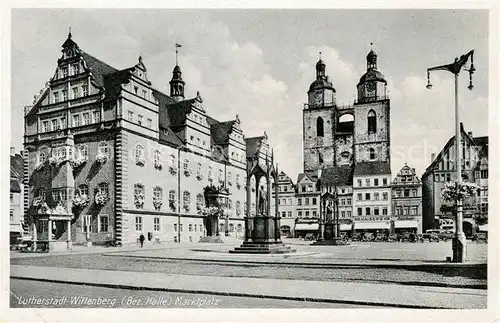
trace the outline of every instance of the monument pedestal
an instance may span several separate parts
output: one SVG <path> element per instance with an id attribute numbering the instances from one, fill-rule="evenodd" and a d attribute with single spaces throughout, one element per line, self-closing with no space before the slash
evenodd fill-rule
<path id="1" fill-rule="evenodd" d="M 296 250 L 282 243 L 280 236 L 279 219 L 278 217 L 256 216 L 257 217 L 245 218 L 245 240 L 241 246 L 229 251 L 231 253 L 263 254 L 281 254 L 295 252 Z"/>
<path id="2" fill-rule="evenodd" d="M 312 243 L 311 245 L 336 245 L 340 246 L 349 244 L 349 242 L 343 240 L 339 237 L 335 237 L 334 233 L 336 229 L 335 224 L 326 222 L 324 225 L 325 230 L 324 233 L 324 239 L 318 240 Z"/>

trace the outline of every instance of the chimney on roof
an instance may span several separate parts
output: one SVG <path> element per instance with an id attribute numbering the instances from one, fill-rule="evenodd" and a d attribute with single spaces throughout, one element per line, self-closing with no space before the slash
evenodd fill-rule
<path id="1" fill-rule="evenodd" d="M 10 154 L 11 156 L 15 156 L 15 147 L 12 147 L 11 145 L 10 150 Z"/>
<path id="2" fill-rule="evenodd" d="M 469 131 L 468 134 L 468 136 L 472 138 L 473 134 L 473 132 Z"/>
<path id="3" fill-rule="evenodd" d="M 435 153 L 431 153 L 431 158 L 430 162 L 432 163 L 435 159 L 436 155 Z"/>

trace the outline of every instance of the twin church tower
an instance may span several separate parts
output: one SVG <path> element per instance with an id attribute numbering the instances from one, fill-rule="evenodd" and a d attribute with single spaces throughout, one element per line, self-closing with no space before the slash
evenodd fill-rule
<path id="1" fill-rule="evenodd" d="M 326 64 L 320 59 L 316 65 L 316 79 L 311 84 L 308 91 L 308 103 L 304 105 L 303 116 L 304 173 L 316 173 L 320 169 L 352 167 L 351 177 L 359 166 L 367 173 L 372 168 L 390 170 L 390 102 L 387 95 L 387 82 L 381 72 L 377 68 L 377 55 L 372 49 L 367 56 L 367 70 L 361 77 L 357 85 L 357 99 L 352 106 L 337 106 L 335 88 L 326 73 Z"/>

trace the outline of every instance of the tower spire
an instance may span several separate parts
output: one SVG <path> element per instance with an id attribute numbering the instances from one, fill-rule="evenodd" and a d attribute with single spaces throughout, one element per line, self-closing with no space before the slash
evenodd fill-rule
<path id="1" fill-rule="evenodd" d="M 69 29 L 68 38 L 71 39 L 72 37 L 71 26 L 70 24 Z"/>
<path id="2" fill-rule="evenodd" d="M 182 79 L 182 73 L 180 68 L 178 64 L 178 48 L 182 47 L 182 45 L 175 43 L 176 64 L 173 70 L 173 73 L 172 78 L 170 82 L 170 95 L 174 100 L 179 101 L 183 100 L 184 98 L 184 87 L 185 83 Z"/>
<path id="3" fill-rule="evenodd" d="M 175 52 L 176 66 L 178 66 L 178 48 L 182 47 L 182 45 L 178 43 L 175 43 Z"/>

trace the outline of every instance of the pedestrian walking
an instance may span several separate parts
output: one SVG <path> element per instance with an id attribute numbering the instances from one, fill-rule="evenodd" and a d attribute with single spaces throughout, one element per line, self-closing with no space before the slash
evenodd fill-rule
<path id="1" fill-rule="evenodd" d="M 139 238 L 141 247 L 142 249 L 144 242 L 145 238 L 143 234 L 141 234 Z"/>

